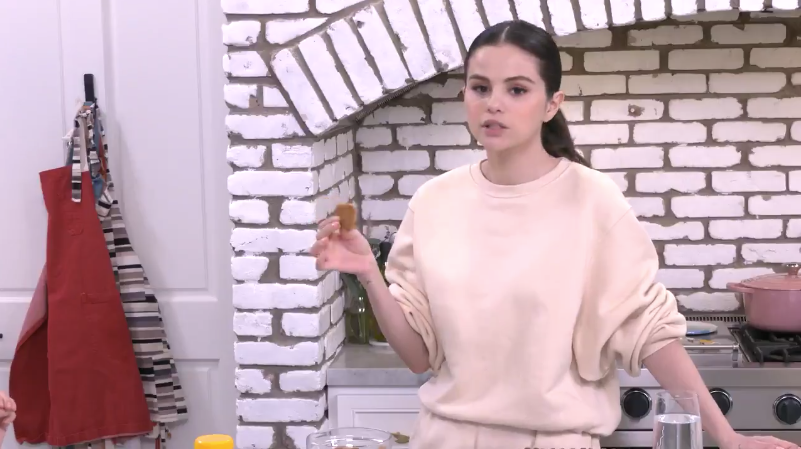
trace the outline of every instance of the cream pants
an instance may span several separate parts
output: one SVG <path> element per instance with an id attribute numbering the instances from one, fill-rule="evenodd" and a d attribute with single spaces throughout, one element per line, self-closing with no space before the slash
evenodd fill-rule
<path id="1" fill-rule="evenodd" d="M 413 433 L 411 437 L 409 449 L 593 449 L 600 449 L 600 444 L 598 438 L 588 434 L 564 433 L 547 433 L 490 425 L 483 425 L 452 420 L 435 415 L 422 407 Z"/>

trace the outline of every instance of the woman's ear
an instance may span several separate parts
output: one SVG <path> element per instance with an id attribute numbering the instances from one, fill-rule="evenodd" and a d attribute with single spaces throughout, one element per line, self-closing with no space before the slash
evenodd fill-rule
<path id="1" fill-rule="evenodd" d="M 565 97 L 564 93 L 561 91 L 556 91 L 548 102 L 546 106 L 545 122 L 550 121 L 556 114 L 558 112 Z"/>

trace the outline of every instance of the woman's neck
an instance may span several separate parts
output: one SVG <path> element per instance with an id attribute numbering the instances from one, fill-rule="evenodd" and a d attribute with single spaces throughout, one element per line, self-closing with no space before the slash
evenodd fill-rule
<path id="1" fill-rule="evenodd" d="M 485 178 L 492 183 L 500 185 L 517 185 L 533 181 L 543 176 L 555 168 L 559 161 L 547 153 L 539 144 L 537 148 L 512 148 L 498 152 L 487 152 L 487 159 L 483 161 L 480 167 Z"/>

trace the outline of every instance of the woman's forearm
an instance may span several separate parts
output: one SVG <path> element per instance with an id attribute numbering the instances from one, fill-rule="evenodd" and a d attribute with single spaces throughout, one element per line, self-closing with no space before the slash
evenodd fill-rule
<path id="1" fill-rule="evenodd" d="M 423 339 L 409 324 L 400 306 L 390 292 L 383 277 L 377 267 L 366 274 L 359 276 L 359 280 L 365 288 L 371 305 L 381 330 L 390 345 L 397 353 L 407 366 L 415 373 L 422 373 L 429 369 L 430 365 L 428 360 L 429 354 Z"/>
<path id="2" fill-rule="evenodd" d="M 698 397 L 703 427 L 719 444 L 735 435 L 734 431 L 722 413 L 712 397 L 691 358 L 679 341 L 673 341 L 645 359 L 644 363 L 646 367 L 663 388 L 672 393 L 683 391 L 694 391 Z"/>

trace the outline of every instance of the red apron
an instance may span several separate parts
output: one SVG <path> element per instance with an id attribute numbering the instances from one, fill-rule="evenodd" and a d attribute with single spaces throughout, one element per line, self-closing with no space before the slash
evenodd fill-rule
<path id="1" fill-rule="evenodd" d="M 80 149 L 86 147 L 83 140 L 73 151 L 73 164 L 39 173 L 48 219 L 46 266 L 44 277 L 46 288 L 46 317 L 35 322 L 21 337 L 10 369 L 10 392 L 18 407 L 14 429 L 17 442 L 35 444 L 45 442 L 55 446 L 63 446 L 100 439 L 149 433 L 153 428 L 128 329 L 100 222 L 96 213 L 91 175 L 81 171 Z M 77 129 L 80 138 L 86 138 Z"/>

